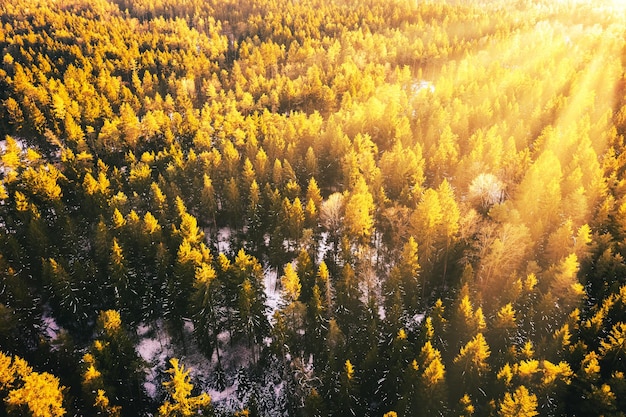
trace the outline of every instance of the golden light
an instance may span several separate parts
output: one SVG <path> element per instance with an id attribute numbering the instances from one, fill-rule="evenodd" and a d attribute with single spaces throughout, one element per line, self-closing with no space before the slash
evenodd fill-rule
<path id="1" fill-rule="evenodd" d="M 622 12 L 626 11 L 626 0 L 610 0 L 607 2 L 612 9 L 617 12 L 618 11 L 622 11 Z"/>

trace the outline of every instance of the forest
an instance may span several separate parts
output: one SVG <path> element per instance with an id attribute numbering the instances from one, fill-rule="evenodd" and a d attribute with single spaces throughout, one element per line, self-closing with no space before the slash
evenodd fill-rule
<path id="1" fill-rule="evenodd" d="M 0 416 L 149 416 L 444 417 L 626 416 L 626 3 L 614 0 L 1 0 L 0 13 Z"/>

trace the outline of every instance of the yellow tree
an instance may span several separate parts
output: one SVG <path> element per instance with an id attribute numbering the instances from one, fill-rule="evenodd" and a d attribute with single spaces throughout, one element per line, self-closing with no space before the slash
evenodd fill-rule
<path id="1" fill-rule="evenodd" d="M 490 368 L 488 361 L 491 354 L 489 347 L 482 333 L 478 333 L 473 339 L 468 342 L 461 348 L 459 353 L 454 359 L 454 377 L 458 378 L 458 382 L 454 387 L 459 397 L 462 393 L 479 394 L 482 377 L 486 375 Z"/>
<path id="2" fill-rule="evenodd" d="M 21 411 L 27 411 L 33 417 L 55 417 L 65 415 L 65 410 L 62 406 L 63 398 L 62 389 L 59 385 L 59 379 L 48 373 L 42 373 L 32 372 L 22 378 L 23 384 L 20 388 L 15 389 L 9 392 L 8 396 L 5 400 L 10 409 L 14 407 Z"/>
<path id="3" fill-rule="evenodd" d="M 355 238 L 358 243 L 365 244 L 369 241 L 373 231 L 374 221 L 372 215 L 374 211 L 374 200 L 364 179 L 361 175 L 356 181 L 354 188 L 347 197 L 345 208 L 345 216 L 344 220 L 345 224 L 346 232 L 349 236 Z"/>
<path id="4" fill-rule="evenodd" d="M 429 148 L 428 157 L 428 168 L 427 172 L 432 173 L 432 182 L 437 183 L 452 174 L 454 168 L 457 164 L 459 159 L 459 153 L 458 136 L 451 129 L 449 125 L 446 125 L 440 135 L 438 141 Z"/>
<path id="5" fill-rule="evenodd" d="M 412 365 L 419 368 L 419 382 L 417 392 L 418 395 L 417 402 L 412 402 L 413 408 L 409 410 L 411 415 L 431 416 L 435 414 L 445 406 L 445 396 L 446 392 L 445 381 L 445 367 L 443 363 L 440 351 L 434 348 L 429 340 L 421 349 L 418 361 Z"/>
<path id="6" fill-rule="evenodd" d="M 164 417 L 182 417 L 210 413 L 210 407 L 211 399 L 208 394 L 202 393 L 198 396 L 190 396 L 194 385 L 190 383 L 189 371 L 184 369 L 183 365 L 179 365 L 178 359 L 172 358 L 170 360 L 171 368 L 166 371 L 170 376 L 170 380 L 162 383 L 170 397 L 159 408 L 159 416 Z"/>
<path id="7" fill-rule="evenodd" d="M 287 303 L 291 304 L 295 302 L 299 299 L 301 290 L 301 285 L 300 280 L 296 272 L 293 268 L 292 264 L 287 264 L 284 271 L 284 274 L 281 278 L 281 282 L 283 289 L 283 296 Z"/>
<path id="8" fill-rule="evenodd" d="M 8 411 L 14 411 L 19 415 L 23 415 L 35 417 L 61 417 L 67 412 L 63 407 L 63 387 L 59 385 L 59 379 L 48 373 L 33 372 L 31 368 L 26 361 L 16 356 L 12 358 L 0 352 L 0 392 L 8 392 L 4 399 Z"/>
<path id="9" fill-rule="evenodd" d="M 397 200 L 405 204 L 411 203 L 414 195 L 419 195 L 424 181 L 424 167 L 425 163 L 422 154 L 422 147 L 418 144 L 413 148 L 404 148 L 401 142 L 397 140 L 392 149 L 384 152 L 379 162 L 382 178 L 385 188 L 385 192 L 390 199 Z"/>
<path id="10" fill-rule="evenodd" d="M 418 279 L 419 275 L 420 267 L 418 259 L 418 246 L 412 235 L 405 244 L 398 263 L 391 269 L 389 278 L 385 284 L 386 302 L 386 308 L 388 313 L 394 309 L 413 309 L 418 308 L 420 299 L 419 292 L 420 283 Z"/>
<path id="11" fill-rule="evenodd" d="M 548 150 L 540 155 L 531 167 L 527 171 L 516 191 L 515 203 L 522 220 L 529 227 L 533 241 L 540 241 L 547 229 L 559 224 L 560 209 L 562 204 L 561 182 L 563 175 L 558 157 L 552 151 Z"/>
<path id="12" fill-rule="evenodd" d="M 413 235 L 417 237 L 421 255 L 420 257 L 421 261 L 426 263 L 431 267 L 436 257 L 436 242 L 438 235 L 438 229 L 443 219 L 443 214 L 438 192 L 429 188 L 424 193 L 420 201 L 410 217 L 410 227 Z"/>
<path id="13" fill-rule="evenodd" d="M 203 262 L 195 269 L 194 294 L 192 299 L 194 303 L 194 331 L 199 344 L 205 351 L 210 358 L 214 350 L 216 351 L 218 366 L 221 366 L 221 359 L 219 350 L 218 331 L 218 318 L 215 312 L 216 308 L 215 303 L 217 289 L 219 285 L 219 281 L 216 282 L 217 275 L 215 270 L 209 263 Z"/>
<path id="14" fill-rule="evenodd" d="M 551 292 L 556 295 L 559 301 L 559 306 L 562 310 L 562 314 L 567 314 L 581 302 L 585 294 L 583 285 L 578 282 L 577 275 L 579 268 L 578 260 L 576 254 L 571 254 L 562 260 L 556 268 L 554 278 L 551 284 Z"/>
<path id="15" fill-rule="evenodd" d="M 537 399 L 536 395 L 529 392 L 525 386 L 522 385 L 517 388 L 513 394 L 507 392 L 502 400 L 498 414 L 501 417 L 533 417 L 539 414 L 537 411 Z"/>
<path id="16" fill-rule="evenodd" d="M 440 206 L 442 214 L 442 220 L 440 226 L 440 235 L 444 242 L 444 265 L 442 281 L 445 287 L 446 277 L 448 258 L 450 247 L 456 238 L 460 227 L 460 211 L 455 199 L 454 192 L 448 181 L 444 179 L 438 188 L 437 191 Z"/>
<path id="17" fill-rule="evenodd" d="M 17 142 L 14 138 L 10 136 L 6 136 L 5 147 L 0 158 L 0 161 L 4 164 L 5 171 L 9 171 L 16 170 L 20 166 L 21 162 L 21 150 Z"/>

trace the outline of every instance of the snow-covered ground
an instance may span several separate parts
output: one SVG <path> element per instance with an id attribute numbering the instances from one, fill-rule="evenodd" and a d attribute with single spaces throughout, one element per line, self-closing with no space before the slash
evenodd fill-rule
<path id="1" fill-rule="evenodd" d="M 282 299 L 278 283 L 278 273 L 276 269 L 272 268 L 266 268 L 264 272 L 264 281 L 266 297 L 266 304 L 268 308 L 267 312 L 267 316 L 269 323 L 273 323 L 272 319 L 275 312 L 279 309 Z"/>
<path id="2" fill-rule="evenodd" d="M 416 93 L 422 90 L 428 90 L 429 92 L 434 93 L 435 89 L 435 87 L 433 83 L 429 81 L 425 80 L 421 80 L 414 82 L 411 87 L 412 91 Z"/>
<path id="3" fill-rule="evenodd" d="M 193 324 L 188 320 L 184 326 L 185 349 L 181 341 L 172 339 L 164 327 L 163 321 L 150 325 L 141 324 L 137 329 L 138 343 L 136 347 L 137 354 L 146 362 L 144 389 L 147 395 L 155 401 L 161 401 L 165 395 L 162 384 L 170 378 L 165 371 L 170 367 L 168 359 L 176 357 L 189 373 L 191 381 L 195 388 L 210 395 L 213 404 L 219 415 L 229 415 L 244 408 L 251 394 L 247 386 L 239 386 L 246 380 L 253 356 L 251 351 L 243 344 L 230 345 L 229 332 L 222 332 L 218 337 L 220 344 L 220 356 L 223 372 L 222 386 L 218 388 L 218 365 L 216 353 L 210 359 L 201 353 L 193 340 Z M 276 376 L 272 378 L 265 378 L 262 386 L 256 388 L 269 395 L 263 395 L 270 405 L 283 394 L 281 379 Z"/>
<path id="4" fill-rule="evenodd" d="M 160 395 L 161 391 L 161 382 L 160 377 L 168 366 L 168 362 L 169 358 L 174 357 L 174 351 L 171 339 L 168 334 L 163 328 L 163 322 L 158 322 L 154 326 L 150 326 L 143 324 L 137 327 L 137 334 L 140 340 L 136 347 L 136 350 L 140 357 L 147 363 L 146 374 L 146 380 L 144 384 L 144 388 L 148 396 L 153 399 L 157 399 Z"/>
<path id="5" fill-rule="evenodd" d="M 219 253 L 230 254 L 231 252 L 231 240 L 232 230 L 229 228 L 220 228 L 217 233 L 217 245 Z"/>
<path id="6" fill-rule="evenodd" d="M 167 330 L 162 320 L 155 323 L 139 325 L 136 330 L 138 341 L 136 348 L 137 353 L 146 363 L 144 388 L 148 396 L 156 401 L 161 401 L 165 395 L 162 384 L 170 378 L 165 371 L 169 368 L 169 358 L 177 357 L 190 374 L 191 381 L 195 388 L 210 395 L 214 406 L 219 415 L 241 410 L 246 404 L 252 394 L 248 386 L 254 354 L 242 343 L 231 344 L 229 332 L 223 332 L 218 335 L 220 360 L 223 374 L 218 383 L 219 368 L 216 351 L 209 359 L 196 346 L 193 335 L 194 327 L 192 321 L 185 321 L 183 340 L 173 340 Z M 263 410 L 273 409 L 271 415 L 281 416 L 285 412 L 284 405 L 286 390 L 281 359 L 276 358 L 273 365 L 265 366 L 263 375 L 258 375 L 253 387 L 259 402 L 263 402 Z M 279 272 L 274 268 L 266 267 L 264 271 L 264 281 L 268 320 L 273 324 L 273 315 L 282 306 Z M 232 239 L 233 233 L 231 229 L 221 228 L 215 237 L 218 251 L 228 255 L 233 255 Z M 327 233 L 322 238 L 317 257 L 320 262 L 330 249 Z M 304 380 L 311 377 L 312 358 L 307 362 L 300 365 Z M 268 347 L 271 343 L 271 338 L 266 338 L 264 345 Z"/>
<path id="7" fill-rule="evenodd" d="M 48 337 L 50 341 L 55 341 L 58 337 L 58 335 L 61 330 L 59 326 L 54 318 L 48 315 L 42 315 L 42 321 L 44 326 L 43 328 L 44 334 Z"/>

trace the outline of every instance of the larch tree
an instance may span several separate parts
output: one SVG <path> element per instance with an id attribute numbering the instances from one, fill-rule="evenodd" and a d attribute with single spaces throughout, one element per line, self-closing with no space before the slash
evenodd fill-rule
<path id="1" fill-rule="evenodd" d="M 26 413 L 33 417 L 59 417 L 65 415 L 66 411 L 63 407 L 63 400 L 62 389 L 64 388 L 59 385 L 59 379 L 48 373 L 32 372 L 22 377 L 23 384 L 21 387 L 11 390 L 5 400 L 9 409 L 16 409 Z"/>
<path id="2" fill-rule="evenodd" d="M 478 333 L 474 338 L 461 347 L 459 354 L 453 360 L 454 378 L 459 378 L 458 386 L 454 387 L 457 394 L 459 395 L 465 392 L 472 394 L 477 394 L 481 385 L 481 381 L 487 374 L 490 369 L 488 360 L 491 354 L 490 349 L 482 333 Z"/>
<path id="3" fill-rule="evenodd" d="M 128 413 L 137 412 L 142 398 L 141 378 L 138 372 L 142 365 L 141 360 L 138 356 L 130 337 L 124 326 L 120 313 L 114 309 L 99 312 L 96 325 L 97 337 L 87 352 L 94 360 L 89 362 L 94 365 L 94 369 L 99 373 L 98 378 L 102 378 L 102 385 L 97 384 L 95 388 L 105 390 L 108 397 L 115 399 L 116 406 L 123 404 L 124 411 Z M 88 387 L 90 381 L 84 381 Z M 122 386 L 119 381 L 126 381 Z"/>
<path id="4" fill-rule="evenodd" d="M 423 186 L 424 178 L 424 168 L 425 162 L 422 156 L 422 147 L 418 144 L 413 148 L 405 148 L 400 141 L 397 141 L 390 150 L 385 151 L 381 157 L 379 164 L 383 181 L 385 188 L 385 192 L 390 199 L 397 200 L 407 205 L 413 202 L 415 196 L 419 195 Z"/>
<path id="5" fill-rule="evenodd" d="M 235 316 L 236 328 L 241 329 L 254 353 L 254 347 L 259 345 L 263 339 L 269 332 L 269 324 L 266 317 L 266 299 L 263 270 L 261 265 L 255 257 L 247 254 L 241 248 L 239 251 L 231 268 L 232 275 L 237 286 L 235 290 L 237 305 L 232 307 L 236 308 Z"/>
<path id="6" fill-rule="evenodd" d="M 426 416 L 431 415 L 446 408 L 446 402 L 445 404 L 447 390 L 445 377 L 446 373 L 440 351 L 434 348 L 429 340 L 421 349 L 417 363 L 419 367 L 419 378 L 420 382 L 418 391 L 419 407 L 416 411 L 416 415 L 422 415 Z"/>
<path id="7" fill-rule="evenodd" d="M 499 406 L 498 415 L 501 417 L 533 417 L 539 414 L 537 410 L 538 403 L 536 395 L 529 392 L 525 386 L 521 385 L 512 393 L 507 392 L 504 397 Z"/>
<path id="8" fill-rule="evenodd" d="M 315 284 L 318 288 L 323 299 L 324 305 L 324 309 L 326 313 L 326 319 L 330 320 L 332 316 L 333 306 L 332 302 L 333 298 L 333 288 L 331 283 L 329 271 L 326 264 L 323 260 L 318 267 Z"/>
<path id="9" fill-rule="evenodd" d="M 429 188 L 423 194 L 421 199 L 417 205 L 410 218 L 410 228 L 413 236 L 417 236 L 421 255 L 420 259 L 423 267 L 426 265 L 431 268 L 437 257 L 437 245 L 439 237 L 439 228 L 443 219 L 443 214 L 441 205 L 437 191 Z"/>
<path id="10" fill-rule="evenodd" d="M 562 203 L 561 184 L 563 175 L 559 158 L 550 150 L 545 150 L 528 170 L 516 191 L 514 198 L 518 212 L 522 215 L 522 219 L 529 228 L 534 242 L 541 239 L 548 228 L 559 224 L 558 220 Z"/>
<path id="11" fill-rule="evenodd" d="M 288 304 L 294 303 L 299 300 L 302 286 L 299 278 L 296 271 L 291 264 L 287 264 L 284 269 L 284 274 L 281 278 L 281 283 L 283 290 L 283 297 Z"/>
<path id="12" fill-rule="evenodd" d="M 427 167 L 427 172 L 432 174 L 431 183 L 438 183 L 452 174 L 454 168 L 458 162 L 459 158 L 459 152 L 458 135 L 454 133 L 449 125 L 446 125 L 438 138 L 437 143 L 432 145 L 428 150 Z"/>
<path id="13" fill-rule="evenodd" d="M 193 318 L 194 322 L 194 333 L 199 345 L 210 358 L 215 350 L 219 367 L 221 365 L 221 361 L 218 336 L 220 329 L 218 322 L 218 317 L 219 283 L 215 269 L 208 263 L 203 262 L 196 268 L 194 284 L 194 293 L 192 297 L 194 310 Z"/>
<path id="14" fill-rule="evenodd" d="M 179 365 L 179 360 L 173 357 L 170 361 L 171 368 L 166 371 L 170 376 L 170 380 L 162 383 L 168 394 L 168 399 L 160 406 L 158 411 L 160 417 L 184 417 L 198 415 L 211 415 L 212 411 L 210 396 L 205 393 L 195 396 L 191 396 L 193 385 L 190 381 L 189 371 L 185 369 L 183 365 Z"/>
<path id="15" fill-rule="evenodd" d="M 445 289 L 449 254 L 452 245 L 457 238 L 459 230 L 459 225 L 461 214 L 457 203 L 455 199 L 454 192 L 449 182 L 445 178 L 437 189 L 439 203 L 442 213 L 442 220 L 440 226 L 443 243 L 444 256 L 443 263 L 442 284 Z"/>
<path id="16" fill-rule="evenodd" d="M 63 391 L 66 387 L 60 386 L 58 378 L 46 372 L 41 373 L 33 371 L 26 361 L 17 356 L 12 357 L 0 352 L 0 391 L 4 393 L 5 412 L 9 412 L 9 415 L 28 415 L 34 417 L 61 417 L 67 413 L 63 405 Z"/>
<path id="17" fill-rule="evenodd" d="M 344 222 L 346 230 L 346 234 L 354 239 L 360 244 L 367 244 L 372 236 L 374 225 L 373 213 L 375 208 L 373 198 L 363 177 L 359 176 L 351 192 L 348 194 L 345 206 L 345 218 Z"/>

